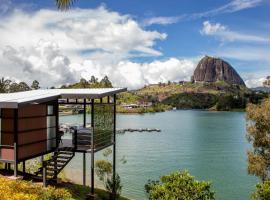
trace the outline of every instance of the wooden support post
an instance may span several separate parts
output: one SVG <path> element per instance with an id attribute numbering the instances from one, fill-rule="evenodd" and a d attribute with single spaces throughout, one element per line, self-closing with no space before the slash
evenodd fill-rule
<path id="1" fill-rule="evenodd" d="M 8 166 L 6 162 L 5 164 L 5 170 L 9 169 L 8 168 Z"/>
<path id="2" fill-rule="evenodd" d="M 18 109 L 14 109 L 14 117 L 13 115 L 14 119 L 14 177 L 17 177 L 18 173 L 18 150 L 17 146 L 18 142 Z"/>
<path id="3" fill-rule="evenodd" d="M 10 172 L 11 168 L 11 163 L 8 163 L 7 167 L 7 171 L 8 169 Z"/>
<path id="4" fill-rule="evenodd" d="M 41 156 L 40 159 L 42 165 L 43 171 L 42 175 L 43 174 L 42 176 L 43 180 L 43 187 L 47 187 L 47 179 L 46 181 L 47 173 L 46 166 L 44 160 L 44 156 Z"/>
<path id="5" fill-rule="evenodd" d="M 26 168 L 26 165 L 24 164 L 26 164 L 24 160 L 22 163 L 23 170 L 22 170 L 25 175 Z"/>
<path id="6" fill-rule="evenodd" d="M 83 152 L 83 186 L 86 186 L 86 154 L 87 153 Z"/>
<path id="7" fill-rule="evenodd" d="M 45 163 L 44 160 L 42 166 L 43 164 L 43 187 L 47 187 L 47 179 L 46 181 L 47 172 Z"/>
<path id="8" fill-rule="evenodd" d="M 116 197 L 115 179 L 116 177 L 116 96 L 114 93 L 114 117 L 113 132 L 113 196 Z"/>
<path id="9" fill-rule="evenodd" d="M 53 177 L 57 183 L 57 158 L 58 152 L 54 152 L 53 154 L 54 158 L 54 177 Z"/>

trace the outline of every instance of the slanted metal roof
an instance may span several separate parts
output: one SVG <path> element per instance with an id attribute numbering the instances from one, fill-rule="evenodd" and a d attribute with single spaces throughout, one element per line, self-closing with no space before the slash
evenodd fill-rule
<path id="1" fill-rule="evenodd" d="M 89 89 L 54 89 L 34 90 L 22 92 L 10 93 L 1 93 L 0 96 L 0 108 L 18 108 L 19 103 L 20 104 L 31 103 L 37 103 L 49 101 L 55 99 L 67 98 L 80 99 L 86 98 L 93 99 L 101 98 L 107 96 L 113 95 L 128 90 L 125 88 L 93 88 Z"/>

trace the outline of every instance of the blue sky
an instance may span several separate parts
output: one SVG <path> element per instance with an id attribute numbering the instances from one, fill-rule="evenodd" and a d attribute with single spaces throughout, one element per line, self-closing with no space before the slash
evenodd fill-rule
<path id="1" fill-rule="evenodd" d="M 80 0 L 76 1 L 72 10 L 62 13 L 56 10 L 53 0 L 42 1 L 38 0 L 23 1 L 19 0 L 1 0 L 0 16 L 3 20 L 0 24 L 0 33 L 4 36 L 0 43 L 2 50 L 2 57 L 0 61 L 2 74 L 20 81 L 22 77 L 15 75 L 19 68 L 24 75 L 22 80 L 27 81 L 31 77 L 39 78 L 44 86 L 50 86 L 50 84 L 61 84 L 74 81 L 80 77 L 89 78 L 92 74 L 101 77 L 108 74 L 115 85 L 137 88 L 149 83 L 189 79 L 199 59 L 205 54 L 223 58 L 231 63 L 250 87 L 259 86 L 265 77 L 270 74 L 270 11 L 270 0 L 206 0 L 202 1 L 184 0 L 157 1 L 153 0 L 107 0 L 103 1 L 91 0 Z M 63 73 L 66 77 L 55 76 L 54 73 Z M 3 69 L 12 64 L 11 72 Z M 12 34 L 20 36 L 20 40 L 16 37 L 12 38 Z M 50 60 L 43 59 L 49 55 Z M 10 27 L 16 25 L 16 29 Z"/>

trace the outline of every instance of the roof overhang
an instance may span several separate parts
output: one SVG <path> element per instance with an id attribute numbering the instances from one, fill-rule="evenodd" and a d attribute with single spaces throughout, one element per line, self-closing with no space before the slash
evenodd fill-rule
<path id="1" fill-rule="evenodd" d="M 54 89 L 38 90 L 34 90 L 22 92 L 10 93 L 4 93 L 0 94 L 0 108 L 18 108 L 20 105 L 31 104 L 48 102 L 50 101 L 60 99 L 98 99 L 106 96 L 110 96 L 116 94 L 127 91 L 127 88 L 92 88 L 90 89 Z"/>

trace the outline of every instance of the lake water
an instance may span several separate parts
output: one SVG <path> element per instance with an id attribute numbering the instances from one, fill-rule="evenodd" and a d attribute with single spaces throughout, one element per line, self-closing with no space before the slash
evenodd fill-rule
<path id="1" fill-rule="evenodd" d="M 122 194 L 133 199 L 147 199 L 144 190 L 144 186 L 148 179 L 157 179 L 161 176 L 177 170 L 182 170 L 186 169 L 198 179 L 211 181 L 216 192 L 216 199 L 225 200 L 245 200 L 249 199 L 250 193 L 254 190 L 257 179 L 255 177 L 247 175 L 247 171 L 246 150 L 250 147 L 245 138 L 245 113 L 241 112 L 215 112 L 188 110 L 181 110 L 162 113 L 138 115 L 117 115 L 117 128 L 158 128 L 163 131 L 159 133 L 127 133 L 123 135 L 117 135 L 117 171 L 120 175 L 124 187 Z M 72 160 L 65 170 L 65 175 L 76 182 L 82 183 L 82 154 L 76 154 L 75 159 Z M 61 117 L 60 122 L 82 122 L 82 115 L 76 115 Z M 88 172 L 87 182 L 89 185 L 90 169 L 90 159 L 88 155 L 87 160 L 87 166 Z M 120 161 L 124 156 L 127 162 L 123 165 Z M 97 159 L 103 156 L 98 152 Z M 100 182 L 96 185 L 100 186 Z"/>

